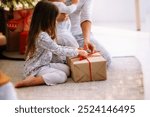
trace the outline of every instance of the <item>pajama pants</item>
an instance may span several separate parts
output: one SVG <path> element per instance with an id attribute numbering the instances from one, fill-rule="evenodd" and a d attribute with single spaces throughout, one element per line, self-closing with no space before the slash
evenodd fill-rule
<path id="1" fill-rule="evenodd" d="M 63 32 L 58 34 L 57 37 L 57 44 L 61 45 L 62 46 L 66 46 L 70 47 L 79 48 L 79 45 L 75 38 L 71 33 L 72 32 L 64 31 Z M 61 63 L 66 63 L 66 56 L 60 56 L 60 58 L 63 62 Z"/>
<path id="2" fill-rule="evenodd" d="M 1 86 L 0 87 L 0 100 L 16 100 L 17 98 L 15 90 L 13 85 L 11 84 L 13 83 L 8 82 L 10 83 L 5 84 Z"/>
<path id="3" fill-rule="evenodd" d="M 79 48 L 79 44 L 77 42 L 75 38 L 71 33 L 72 32 L 64 31 L 63 32 L 58 34 L 57 37 L 57 43 L 62 46 L 67 46 L 72 47 Z"/>
<path id="4" fill-rule="evenodd" d="M 64 64 L 60 63 L 50 63 L 50 66 L 45 66 L 41 69 L 37 75 L 40 76 L 42 76 L 43 79 L 47 85 L 53 85 L 63 83 L 67 80 L 67 78 L 70 74 L 70 70 L 68 66 Z"/>

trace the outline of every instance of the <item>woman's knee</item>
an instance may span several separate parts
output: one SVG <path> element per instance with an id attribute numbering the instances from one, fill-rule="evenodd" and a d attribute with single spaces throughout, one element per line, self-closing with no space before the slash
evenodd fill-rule
<path id="1" fill-rule="evenodd" d="M 58 35 L 57 39 L 58 37 L 57 42 L 58 44 L 64 46 L 68 46 L 72 47 L 79 48 L 79 45 L 77 41 L 74 37 L 72 37 L 74 36 L 69 33 L 63 33 L 65 34 Z"/>
<path id="2" fill-rule="evenodd" d="M 99 51 L 100 51 L 101 55 L 105 58 L 107 62 L 107 66 L 109 66 L 111 63 L 111 56 L 109 52 L 108 53 L 107 49 L 102 46 L 97 40 L 94 39 L 90 41 L 96 46 L 96 50 Z"/>

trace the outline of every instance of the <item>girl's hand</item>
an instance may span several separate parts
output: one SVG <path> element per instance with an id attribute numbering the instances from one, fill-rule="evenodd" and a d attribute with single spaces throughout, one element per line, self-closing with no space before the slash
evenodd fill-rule
<path id="1" fill-rule="evenodd" d="M 78 49 L 79 56 L 81 56 L 85 58 L 87 58 L 88 54 L 85 50 L 82 50 Z"/>
<path id="2" fill-rule="evenodd" d="M 77 4 L 79 1 L 80 0 L 71 0 L 72 4 Z"/>

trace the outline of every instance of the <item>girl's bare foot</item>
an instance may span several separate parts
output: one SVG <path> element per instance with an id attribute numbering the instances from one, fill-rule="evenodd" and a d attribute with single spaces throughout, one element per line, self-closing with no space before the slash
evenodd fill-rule
<path id="1" fill-rule="evenodd" d="M 40 85 L 45 84 L 44 80 L 43 79 L 41 76 L 36 76 L 38 77 L 28 77 L 24 80 L 20 81 L 21 82 L 16 83 L 15 88 L 27 87 L 32 86 Z"/>

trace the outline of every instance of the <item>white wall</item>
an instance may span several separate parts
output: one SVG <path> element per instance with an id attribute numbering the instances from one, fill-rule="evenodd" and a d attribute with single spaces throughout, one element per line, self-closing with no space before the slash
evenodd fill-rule
<path id="1" fill-rule="evenodd" d="M 135 0 L 93 0 L 93 19 L 95 22 L 110 21 L 135 21 Z M 141 18 L 143 22 L 145 19 L 146 10 L 150 10 L 150 0 L 140 0 L 140 6 Z"/>

